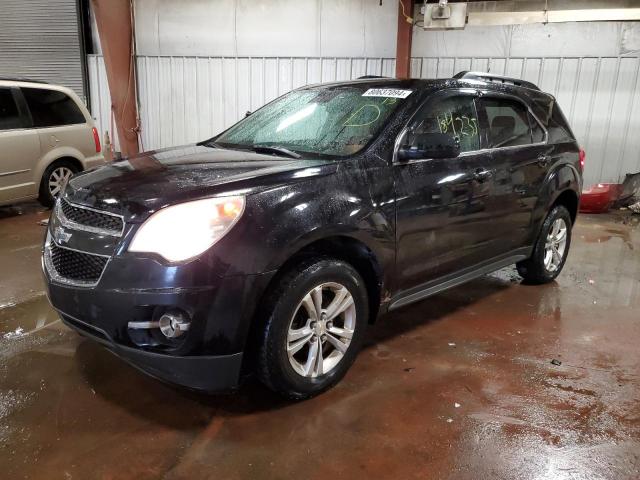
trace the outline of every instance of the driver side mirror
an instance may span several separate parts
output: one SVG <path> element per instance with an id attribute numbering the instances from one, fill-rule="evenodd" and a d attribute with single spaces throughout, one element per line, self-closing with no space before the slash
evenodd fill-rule
<path id="1" fill-rule="evenodd" d="M 411 134 L 407 135 L 408 143 L 403 145 L 399 148 L 397 156 L 399 160 L 425 159 L 428 158 L 454 158 L 459 156 L 460 152 L 460 143 L 458 137 L 454 137 L 448 134 L 438 133 L 424 133 L 420 134 Z"/>

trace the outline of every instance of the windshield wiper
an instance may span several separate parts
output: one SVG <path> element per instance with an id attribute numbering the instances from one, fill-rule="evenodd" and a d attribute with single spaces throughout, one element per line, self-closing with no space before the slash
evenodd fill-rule
<path id="1" fill-rule="evenodd" d="M 297 159 L 297 158 L 301 158 L 301 155 L 295 152 L 284 147 L 267 145 L 254 145 L 250 148 L 254 151 L 258 153 L 270 153 L 279 154 L 280 156 L 284 156 Z"/>
<path id="2" fill-rule="evenodd" d="M 213 148 L 217 148 L 220 149 L 224 148 L 223 146 L 210 139 L 208 140 L 207 140 L 197 143 L 197 145 L 202 146 Z"/>

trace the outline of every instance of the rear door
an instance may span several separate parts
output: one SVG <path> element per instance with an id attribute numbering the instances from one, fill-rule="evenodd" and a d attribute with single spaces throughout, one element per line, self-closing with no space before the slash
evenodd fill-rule
<path id="1" fill-rule="evenodd" d="M 532 216 L 550 161 L 551 150 L 547 143 L 547 133 L 530 109 L 525 103 L 516 97 L 492 92 L 483 94 L 478 103 L 478 111 L 483 137 L 483 147 L 491 150 L 491 167 L 494 173 L 492 187 L 490 208 L 496 215 L 493 228 L 497 236 L 502 239 L 501 248 L 506 252 L 525 246 L 530 239 Z"/>
<path id="2" fill-rule="evenodd" d="M 40 142 L 38 132 L 31 128 L 31 121 L 25 108 L 19 97 L 19 89 L 8 87 L 0 87 L 0 203 L 5 203 L 27 197 L 36 193 L 37 187 L 33 180 L 32 170 L 37 163 L 41 155 Z"/>
<path id="3" fill-rule="evenodd" d="M 492 213 L 487 210 L 491 180 L 491 152 L 481 150 L 478 122 L 475 105 L 476 91 L 469 89 L 447 90 L 431 97 L 417 113 L 399 140 L 399 144 L 410 143 L 412 133 L 445 133 L 459 138 L 462 154 L 456 158 L 430 158 L 395 161 L 393 166 L 396 195 L 396 232 L 398 289 L 404 291 L 479 263 L 491 257 L 490 244 L 492 237 Z"/>

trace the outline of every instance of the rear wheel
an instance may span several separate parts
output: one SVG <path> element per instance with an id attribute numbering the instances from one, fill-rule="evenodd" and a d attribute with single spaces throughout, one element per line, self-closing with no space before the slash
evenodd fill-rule
<path id="1" fill-rule="evenodd" d="M 571 241 L 571 217 L 567 209 L 563 205 L 558 205 L 551 210 L 543 223 L 542 229 L 532 255 L 529 259 L 517 263 L 517 270 L 527 283 L 538 284 L 551 282 L 559 275 L 566 261 Z"/>
<path id="2" fill-rule="evenodd" d="M 79 171 L 78 167 L 72 162 L 65 160 L 61 160 L 55 162 L 48 166 L 43 175 L 40 186 L 38 199 L 43 206 L 52 207 L 55 201 L 64 189 L 71 176 Z"/>
<path id="3" fill-rule="evenodd" d="M 328 389 L 342 378 L 353 362 L 361 345 L 368 320 L 368 300 L 364 281 L 352 266 L 340 260 L 326 258 L 307 261 L 295 267 L 282 277 L 267 299 L 267 318 L 264 327 L 258 361 L 259 376 L 263 383 L 276 392 L 293 399 L 302 399 L 310 397 Z"/>

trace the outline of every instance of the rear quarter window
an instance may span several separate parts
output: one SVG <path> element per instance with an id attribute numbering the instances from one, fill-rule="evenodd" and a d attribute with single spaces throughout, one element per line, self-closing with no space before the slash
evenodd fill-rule
<path id="1" fill-rule="evenodd" d="M 34 127 L 49 127 L 78 124 L 82 124 L 86 123 L 86 119 L 74 101 L 68 96 L 65 93 L 53 90 L 30 88 L 21 88 L 22 91 L 32 116 Z"/>
<path id="2" fill-rule="evenodd" d="M 547 127 L 550 143 L 555 143 L 572 142 L 576 140 L 569 126 L 567 121 L 557 103 L 553 102 L 552 112 Z"/>

